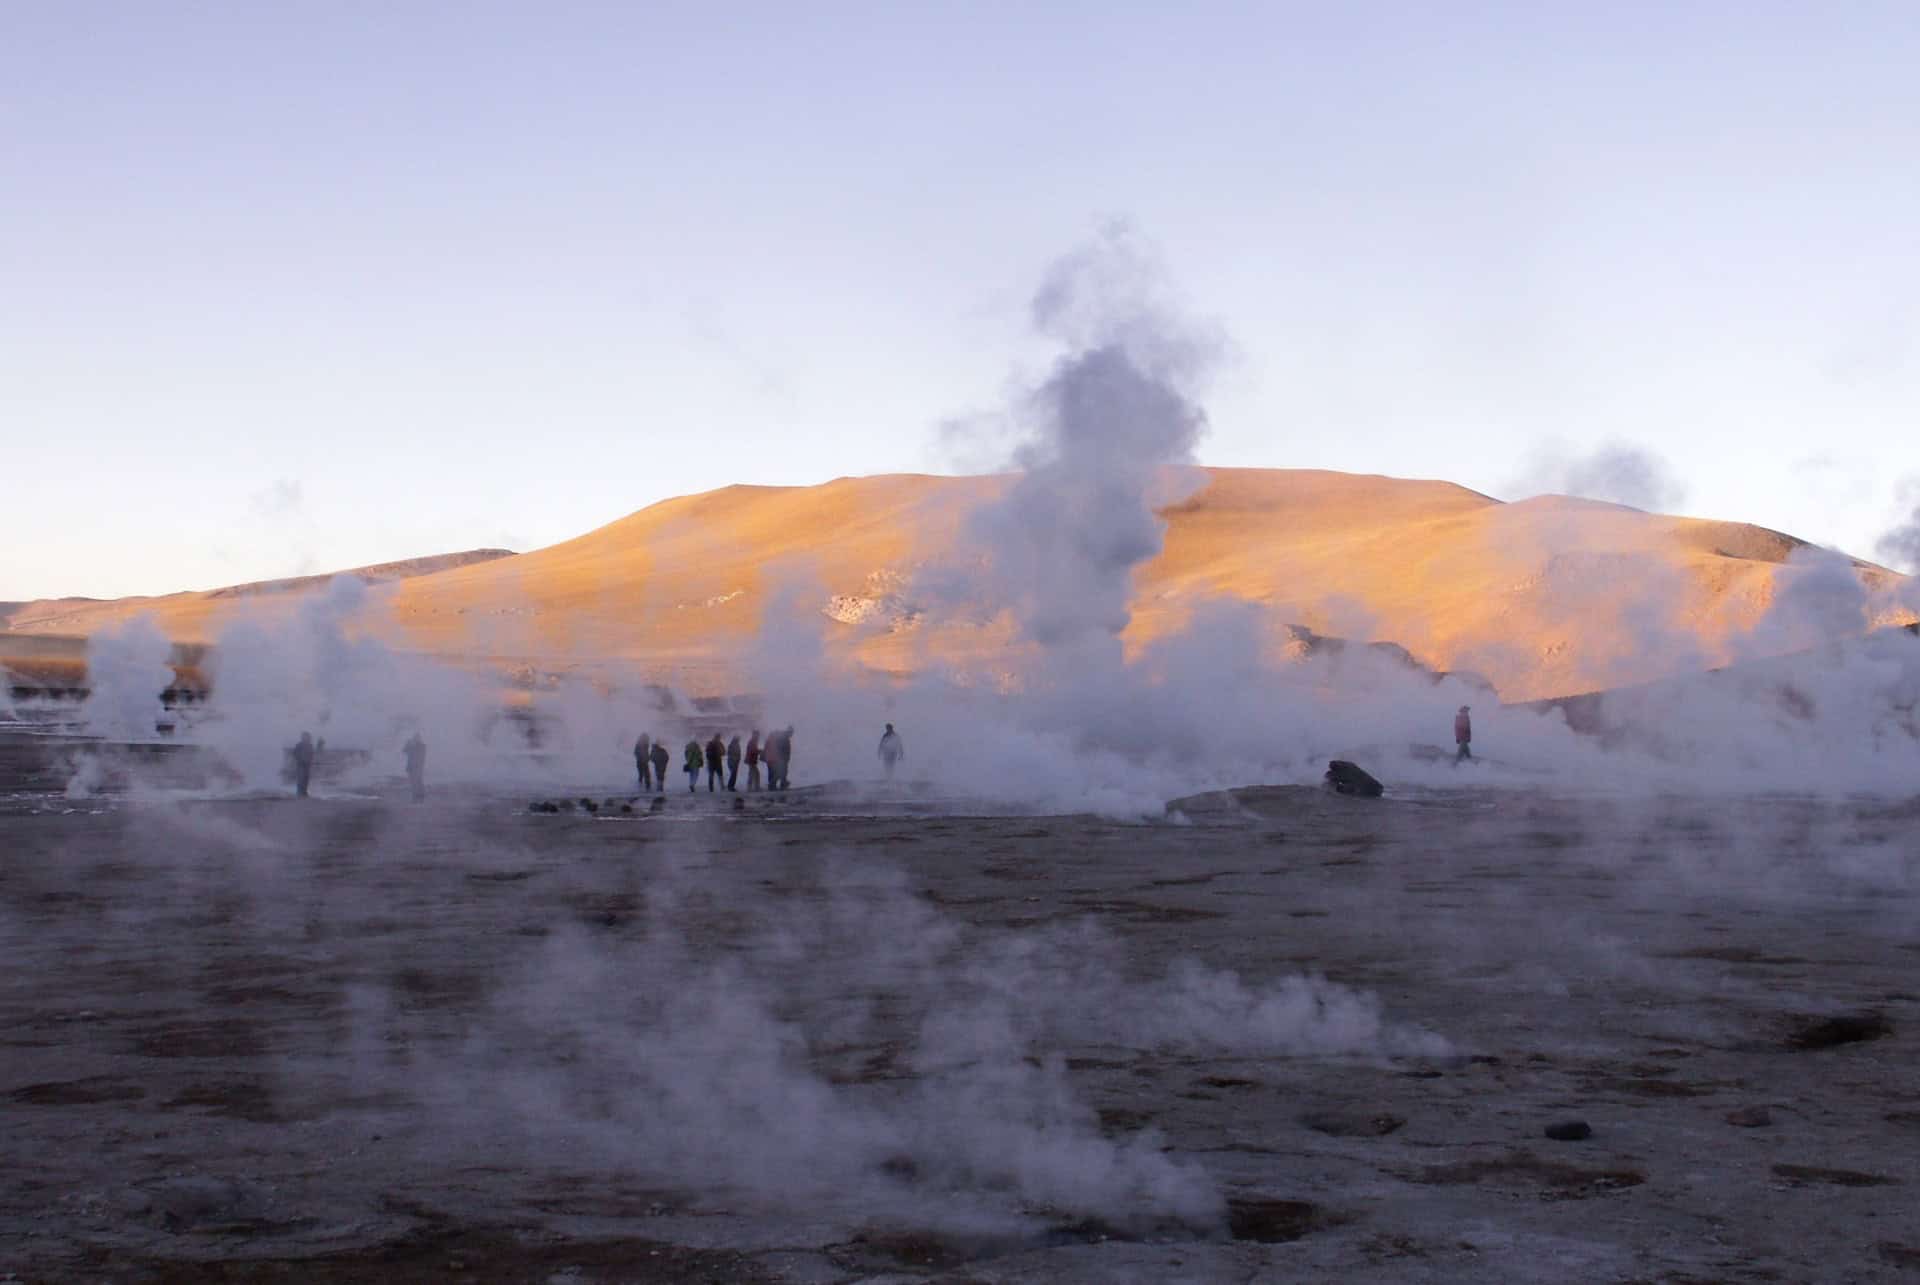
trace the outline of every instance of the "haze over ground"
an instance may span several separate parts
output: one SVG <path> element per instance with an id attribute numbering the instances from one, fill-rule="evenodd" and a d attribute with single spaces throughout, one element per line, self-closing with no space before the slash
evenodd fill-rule
<path id="1" fill-rule="evenodd" d="M 1062 7 L 995 15 L 967 5 L 803 12 L 767 4 L 694 12 L 585 3 L 543 8 L 411 5 L 402 13 L 280 6 L 11 6 L 0 20 L 0 189 L 28 196 L 0 203 L 0 439 L 20 476 L 0 511 L 0 598 L 169 592 L 480 547 L 543 548 L 664 498 L 736 483 L 815 484 L 834 476 L 1000 464 L 944 449 L 939 424 L 998 404 L 1008 374 L 1049 360 L 1023 309 L 1042 268 L 1109 217 L 1130 218 L 1160 250 L 1185 296 L 1232 341 L 1198 457 L 1211 466 L 1312 467 L 1446 479 L 1505 500 L 1557 489 L 1767 527 L 1911 566 L 1911 544 L 1875 545 L 1912 510 L 1915 303 L 1916 31 L 1901 6 L 1851 5 L 1844 14 L 1713 4 L 1582 13 L 1501 4 L 1468 12 L 1394 3 L 1344 9 L 1106 6 L 1096 22 Z"/>

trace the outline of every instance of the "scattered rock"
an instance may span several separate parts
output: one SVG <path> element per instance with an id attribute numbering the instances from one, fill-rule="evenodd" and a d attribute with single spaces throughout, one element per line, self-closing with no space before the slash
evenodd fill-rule
<path id="1" fill-rule="evenodd" d="M 651 801 L 649 808 L 649 814 L 658 814 L 664 812 L 666 805 L 666 800 L 664 796 L 656 796 Z"/>
<path id="2" fill-rule="evenodd" d="M 1326 782 L 1335 792 L 1345 795 L 1364 797 L 1380 797 L 1383 793 L 1383 787 L 1379 781 L 1357 765 L 1347 760 L 1331 760 L 1325 775 Z"/>
<path id="3" fill-rule="evenodd" d="M 1728 1124 L 1745 1128 L 1771 1127 L 1772 1118 L 1768 1108 L 1761 1105 L 1754 1105 L 1735 1109 L 1727 1112 L 1724 1118 Z"/>
<path id="4" fill-rule="evenodd" d="M 1547 1126 L 1544 1131 L 1546 1138 L 1558 1141 L 1579 1141 L 1587 1139 L 1592 1135 L 1591 1126 L 1584 1120 L 1574 1119 L 1554 1123 Z"/>
<path id="5" fill-rule="evenodd" d="M 583 797 L 578 802 L 579 807 L 584 811 L 590 814 L 595 814 L 598 810 L 598 806 L 592 799 Z"/>
<path id="6" fill-rule="evenodd" d="M 1818 1050 L 1882 1038 L 1892 1033 L 1892 1025 L 1885 1015 L 1875 1011 L 1858 1012 L 1802 1020 L 1787 1036 L 1786 1043 L 1789 1048 L 1798 1051 Z"/>

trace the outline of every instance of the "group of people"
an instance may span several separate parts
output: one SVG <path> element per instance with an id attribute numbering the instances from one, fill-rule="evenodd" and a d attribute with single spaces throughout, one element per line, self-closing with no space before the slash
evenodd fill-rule
<path id="1" fill-rule="evenodd" d="M 704 745 L 697 739 L 690 739 L 683 748 L 683 769 L 687 775 L 689 792 L 695 792 L 701 772 L 706 771 L 709 793 L 721 788 L 738 792 L 740 767 L 747 767 L 747 791 L 762 790 L 762 768 L 765 768 L 765 789 L 783 791 L 789 787 L 794 728 L 790 726 L 770 733 L 763 742 L 760 730 L 753 731 L 744 746 L 736 733 L 727 741 L 717 732 Z M 636 741 L 633 750 L 637 777 L 641 791 L 664 791 L 671 757 L 664 741 L 658 741 L 643 733 Z"/>
<path id="2" fill-rule="evenodd" d="M 282 779 L 291 778 L 297 798 L 308 798 L 314 766 L 324 752 L 326 743 L 324 737 L 316 740 L 310 732 L 303 730 L 297 742 L 286 750 L 286 764 Z M 425 771 L 427 746 L 419 732 L 415 730 L 401 748 L 407 778 L 413 800 L 419 802 L 425 799 Z"/>

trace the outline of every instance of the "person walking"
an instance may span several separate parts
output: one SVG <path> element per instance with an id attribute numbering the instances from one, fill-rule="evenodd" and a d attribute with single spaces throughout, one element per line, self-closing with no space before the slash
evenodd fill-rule
<path id="1" fill-rule="evenodd" d="M 1456 762 L 1472 758 L 1470 747 L 1472 736 L 1470 713 L 1470 706 L 1461 705 L 1454 719 L 1454 733 L 1457 747 Z"/>
<path id="2" fill-rule="evenodd" d="M 633 750 L 640 791 L 645 792 L 651 788 L 651 740 L 648 734 L 642 733 L 636 741 Z"/>
<path id="3" fill-rule="evenodd" d="M 704 755 L 701 745 L 697 739 L 690 739 L 686 744 L 683 754 L 683 767 L 688 777 L 690 793 L 695 792 L 699 774 L 704 764 Z"/>
<path id="4" fill-rule="evenodd" d="M 303 731 L 297 742 L 288 752 L 297 798 L 309 797 L 309 786 L 314 763 L 317 756 L 316 748 L 311 732 Z"/>
<path id="5" fill-rule="evenodd" d="M 760 733 L 756 728 L 751 734 L 744 752 L 744 760 L 748 769 L 748 791 L 758 791 L 761 787 L 761 776 L 760 767 L 763 753 L 760 738 Z"/>
<path id="6" fill-rule="evenodd" d="M 726 746 L 727 778 L 727 790 L 738 792 L 737 782 L 739 769 L 743 754 L 741 741 L 737 734 L 733 734 Z"/>
<path id="7" fill-rule="evenodd" d="M 878 752 L 887 780 L 891 781 L 894 777 L 897 765 L 904 755 L 904 745 L 902 739 L 896 731 L 893 724 L 887 723 L 878 747 Z"/>
<path id="8" fill-rule="evenodd" d="M 707 769 L 709 793 L 715 791 L 717 783 L 723 779 L 725 752 L 725 744 L 717 731 L 707 743 L 705 749 L 705 764 Z"/>
<path id="9" fill-rule="evenodd" d="M 666 773 L 669 768 L 671 755 L 663 740 L 657 740 L 652 744 L 651 761 L 653 769 L 653 788 L 658 792 L 664 794 L 665 788 Z"/>
<path id="10" fill-rule="evenodd" d="M 403 747 L 406 774 L 410 784 L 412 797 L 415 802 L 425 801 L 424 771 L 427 753 L 426 744 L 417 729 L 405 743 Z"/>

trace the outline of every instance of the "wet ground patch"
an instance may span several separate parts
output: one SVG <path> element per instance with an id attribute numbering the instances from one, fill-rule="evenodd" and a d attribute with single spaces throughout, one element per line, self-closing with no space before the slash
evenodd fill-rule
<path id="1" fill-rule="evenodd" d="M 70 1280 L 98 1280 L 106 1270 L 129 1285 L 235 1285 L 266 1281 L 300 1282 L 305 1285 L 435 1285 L 484 1281 L 565 1282 L 600 1285 L 708 1285 L 711 1281 L 756 1285 L 776 1279 L 748 1255 L 732 1250 L 699 1249 L 634 1238 L 603 1241 L 565 1240 L 507 1229 L 439 1227 L 369 1247 L 301 1257 L 228 1259 L 220 1261 L 142 1256 L 92 1256 Z"/>
<path id="2" fill-rule="evenodd" d="M 1540 1159 L 1529 1152 L 1518 1149 L 1501 1156 L 1430 1166 L 1407 1176 L 1410 1181 L 1421 1184 L 1451 1186 L 1488 1184 L 1497 1186 L 1545 1189 L 1567 1199 L 1636 1187 L 1647 1181 L 1643 1173 L 1630 1169 L 1589 1169 Z"/>
<path id="3" fill-rule="evenodd" d="M 1876 1011 L 1863 1011 L 1854 1013 L 1793 1019 L 1784 1040 L 1786 1047 L 1795 1051 L 1810 1051 L 1826 1049 L 1883 1038 L 1892 1034 L 1893 1028 L 1889 1018 Z"/>
<path id="4" fill-rule="evenodd" d="M 1796 1186 L 1825 1185 L 1857 1188 L 1901 1185 L 1898 1180 L 1887 1176 L 1843 1169 L 1780 1163 L 1772 1166 L 1771 1171 L 1774 1175 Z"/>
<path id="5" fill-rule="evenodd" d="M 268 1052 L 261 1022 L 242 1019 L 214 1019 L 202 1021 L 171 1021 L 148 1027 L 135 1033 L 133 1051 L 143 1057 L 200 1059 L 258 1057 Z"/>
<path id="6" fill-rule="evenodd" d="M 121 1078 L 103 1076 L 70 1081 L 62 1081 L 33 1084 L 8 1092 L 7 1100 L 21 1105 L 44 1106 L 77 1106 L 137 1101 L 146 1097 L 146 1090 L 140 1085 Z"/>

